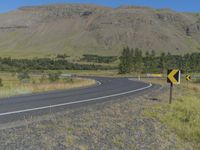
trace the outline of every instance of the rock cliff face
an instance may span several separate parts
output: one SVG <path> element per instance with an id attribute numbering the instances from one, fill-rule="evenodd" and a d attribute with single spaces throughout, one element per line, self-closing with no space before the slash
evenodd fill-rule
<path id="1" fill-rule="evenodd" d="M 132 48 L 140 48 L 146 51 L 154 50 L 158 52 L 170 52 L 176 54 L 180 54 L 190 52 L 196 52 L 200 51 L 200 14 L 184 13 L 179 13 L 166 9 L 157 10 L 145 7 L 139 7 L 125 6 L 114 9 L 106 7 L 92 5 L 72 4 L 60 4 L 56 5 L 51 5 L 28 7 L 22 7 L 15 11 L 4 14 L 0 14 L 0 54 L 3 56 L 15 55 L 16 56 L 40 56 L 58 53 L 66 53 L 73 56 L 79 56 L 87 53 L 105 55 L 118 55 L 124 46 L 128 46 Z"/>

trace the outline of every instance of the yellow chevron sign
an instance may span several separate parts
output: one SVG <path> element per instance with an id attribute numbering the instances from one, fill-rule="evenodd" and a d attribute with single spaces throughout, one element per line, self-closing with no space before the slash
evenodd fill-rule
<path id="1" fill-rule="evenodd" d="M 186 75 L 186 80 L 189 81 L 191 80 L 191 75 Z"/>
<path id="2" fill-rule="evenodd" d="M 176 69 L 171 69 L 173 70 L 168 70 L 167 81 L 169 83 L 176 84 L 180 84 L 180 70 Z"/>

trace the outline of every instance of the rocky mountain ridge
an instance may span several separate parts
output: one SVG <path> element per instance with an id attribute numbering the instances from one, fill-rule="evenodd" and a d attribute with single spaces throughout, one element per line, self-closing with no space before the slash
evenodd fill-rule
<path id="1" fill-rule="evenodd" d="M 146 7 L 126 6 L 119 7 L 114 9 L 107 7 L 93 5 L 79 4 L 53 4 L 55 5 L 33 6 L 20 7 L 18 10 L 3 14 L 0 14 L 0 54 L 4 56 L 17 56 L 15 57 L 49 55 L 63 53 L 74 56 L 80 56 L 84 54 L 115 55 L 119 55 L 123 47 L 128 46 L 132 48 L 140 48 L 146 51 L 154 50 L 159 53 L 162 52 L 170 52 L 176 54 L 181 54 L 189 52 L 200 52 L 200 14 L 190 13 L 183 13 L 177 12 L 167 9 L 160 9 L 158 10 Z"/>

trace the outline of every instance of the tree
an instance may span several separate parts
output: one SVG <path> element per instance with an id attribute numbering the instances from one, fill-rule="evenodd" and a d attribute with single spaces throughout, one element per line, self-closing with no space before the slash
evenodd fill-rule
<path id="1" fill-rule="evenodd" d="M 130 73 L 132 69 L 133 61 L 133 50 L 130 50 L 129 47 L 127 47 L 123 49 L 120 59 L 119 69 L 119 73 L 121 74 Z"/>
<path id="2" fill-rule="evenodd" d="M 142 72 L 144 68 L 143 58 L 142 54 L 142 50 L 141 50 L 137 48 L 136 47 L 135 51 L 134 55 L 135 53 L 134 58 L 134 71 L 138 74 L 138 78 L 140 79 L 140 75 Z"/>
<path id="3" fill-rule="evenodd" d="M 151 60 L 150 53 L 147 51 L 145 54 L 145 58 L 143 58 L 144 64 L 144 69 L 145 73 L 149 73 L 151 70 L 150 71 L 151 67 Z"/>
<path id="4" fill-rule="evenodd" d="M 22 82 L 29 82 L 30 77 L 28 73 L 28 71 L 24 71 L 20 73 L 18 73 L 18 79 Z"/>
<path id="5" fill-rule="evenodd" d="M 152 50 L 150 56 L 151 61 L 150 64 L 150 68 L 152 72 L 156 71 L 157 65 L 156 58 L 156 54 L 154 50 Z"/>
<path id="6" fill-rule="evenodd" d="M 164 72 L 166 69 L 166 55 L 163 51 L 163 53 L 161 53 L 159 60 L 159 61 L 161 72 Z"/>

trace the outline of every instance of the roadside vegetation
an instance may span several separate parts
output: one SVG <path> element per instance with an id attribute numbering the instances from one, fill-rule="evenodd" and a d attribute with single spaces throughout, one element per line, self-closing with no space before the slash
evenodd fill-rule
<path id="1" fill-rule="evenodd" d="M 0 71 L 15 72 L 19 72 L 26 69 L 39 71 L 48 70 L 117 70 L 118 68 L 120 74 L 125 74 L 134 72 L 138 74 L 151 73 L 164 73 L 167 69 L 174 68 L 179 68 L 182 72 L 187 73 L 200 72 L 200 53 L 193 53 L 182 55 L 173 55 L 170 53 L 161 53 L 159 57 L 153 50 L 144 54 L 142 50 L 137 48 L 135 49 L 131 49 L 127 47 L 123 49 L 120 57 L 112 56 L 103 56 L 86 54 L 82 56 L 79 60 L 70 60 L 69 56 L 65 54 L 60 54 L 53 58 L 43 58 L 23 59 L 9 58 L 11 57 L 4 58 L 0 58 Z M 119 66 L 116 65 L 119 63 Z"/>
<path id="2" fill-rule="evenodd" d="M 95 84 L 95 81 L 93 80 L 77 78 L 65 77 L 61 78 L 60 76 L 60 72 L 44 74 L 40 75 L 29 74 L 27 71 L 20 73 L 1 73 L 0 76 L 0 98 L 7 97 L 24 94 L 28 94 L 55 90 L 68 89 L 75 88 L 87 86 Z"/>
<path id="3" fill-rule="evenodd" d="M 25 69 L 41 71 L 46 70 L 106 70 L 117 69 L 117 67 L 112 66 L 108 66 L 97 64 L 92 63 L 88 64 L 74 63 L 70 62 L 67 60 L 63 58 L 59 59 L 51 58 L 43 58 L 25 59 L 14 59 L 9 57 L 7 58 L 0 58 L 0 71 L 15 72 L 20 72 L 24 70 Z"/>
<path id="4" fill-rule="evenodd" d="M 200 72 L 200 53 L 192 53 L 183 55 L 173 55 L 170 53 L 161 53 L 158 57 L 155 52 L 156 51 L 146 52 L 144 55 L 142 50 L 137 48 L 135 49 L 130 49 L 129 47 L 125 47 L 127 48 L 124 48 L 120 57 L 119 72 L 120 74 L 124 74 L 128 73 L 135 72 L 138 74 L 145 73 L 162 73 L 166 72 L 167 69 L 172 69 L 176 68 L 180 69 L 183 73 L 187 73 Z"/>
<path id="5" fill-rule="evenodd" d="M 89 62 L 104 63 L 112 63 L 116 61 L 117 61 L 118 57 L 114 56 L 101 56 L 95 55 L 85 54 L 81 60 L 84 61 Z"/>
<path id="6" fill-rule="evenodd" d="M 168 128 L 184 141 L 190 143 L 195 150 L 200 149 L 200 86 L 199 79 L 192 79 L 194 80 L 188 83 L 183 79 L 181 84 L 174 87 L 173 102 L 170 106 L 167 102 L 167 101 L 169 97 L 169 93 L 163 94 L 165 95 L 161 94 L 162 98 L 166 99 L 165 103 L 159 103 L 153 106 L 145 111 L 145 116 L 158 120 L 168 127 Z M 160 83 L 160 81 L 155 80 L 152 82 Z M 165 81 L 161 81 L 163 85 Z"/>
<path id="7" fill-rule="evenodd" d="M 164 109 L 157 109 L 160 108 L 164 108 L 168 107 L 168 87 L 165 87 L 164 80 L 160 79 L 149 79 L 145 81 L 150 81 L 156 83 L 163 83 L 162 87 L 140 96 L 129 97 L 116 99 L 114 101 L 110 101 L 87 106 L 79 107 L 75 109 L 68 109 L 57 113 L 51 112 L 45 116 L 27 118 L 19 123 L 0 125 L 0 143 L 6 143 L 2 145 L 2 149 L 13 147 L 20 149 L 26 148 L 41 149 L 76 149 L 80 150 L 95 149 L 123 149 L 138 150 L 136 149 L 161 150 L 171 149 L 180 150 L 198 150 L 193 143 L 185 140 L 178 135 L 176 131 L 165 122 L 160 120 L 159 119 L 156 114 L 165 113 Z M 177 89 L 176 92 L 180 95 L 184 94 Z M 155 111 L 159 111 L 159 113 L 155 113 Z M 191 84 L 191 86 L 197 86 L 192 84 Z M 16 144 L 21 143 L 23 144 Z"/>

